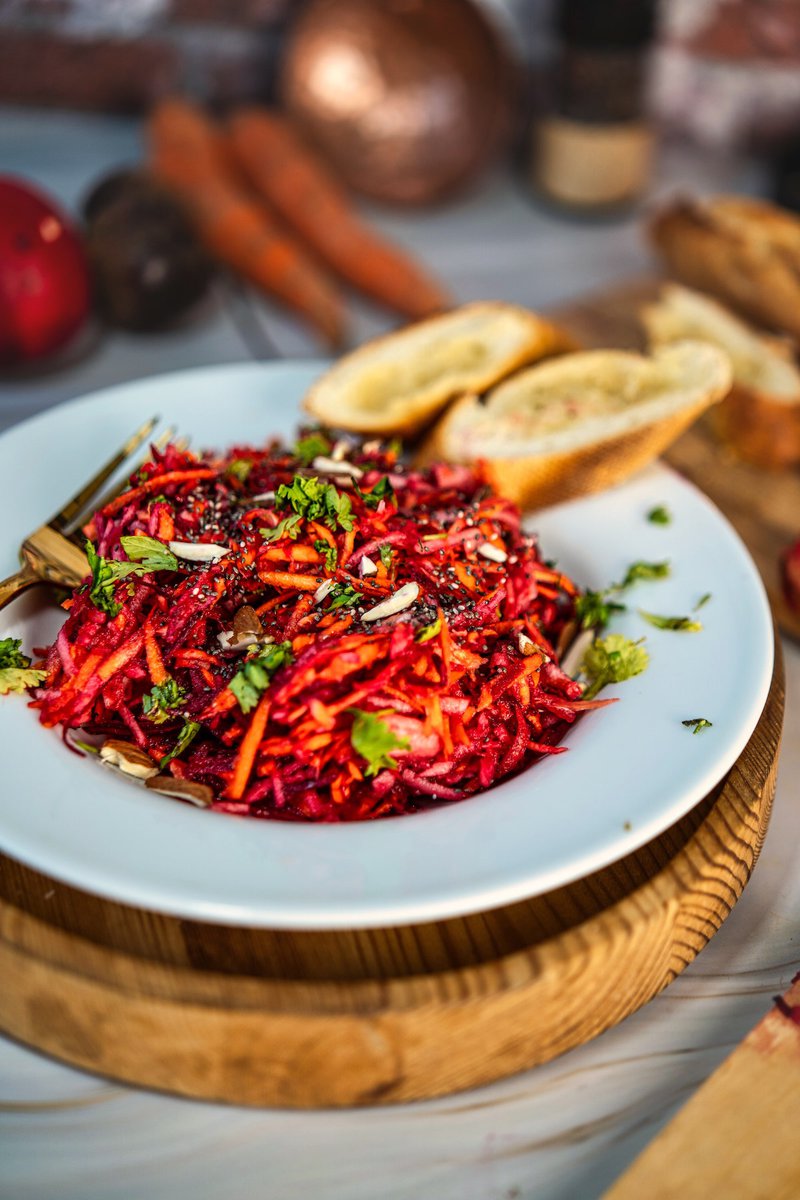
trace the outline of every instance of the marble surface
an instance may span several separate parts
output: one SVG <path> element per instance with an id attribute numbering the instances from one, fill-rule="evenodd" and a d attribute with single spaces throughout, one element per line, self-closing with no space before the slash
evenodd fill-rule
<path id="1" fill-rule="evenodd" d="M 276 1200 L 527 1200 L 591 1200 L 598 1198 L 764 1013 L 800 967 L 800 648 L 785 645 L 789 694 L 784 745 L 774 816 L 754 878 L 731 916 L 704 952 L 666 992 L 615 1029 L 553 1063 L 483 1089 L 434 1102 L 370 1111 L 299 1113 L 226 1108 L 134 1090 L 69 1069 L 6 1039 L 0 1039 L 0 1197 L 16 1200 L 234 1200 L 263 1196 Z M 461 299 L 494 296 L 538 306 L 560 302 L 585 290 L 648 269 L 636 213 L 611 223 L 578 223 L 533 205 L 520 185 L 499 174 L 452 208 L 423 216 L 372 211 L 381 227 L 422 253 Z M 159 371 L 249 357 L 239 311 L 220 293 L 192 327 L 155 338 L 107 337 L 92 354 L 45 374 L 0 381 L 0 428 L 95 387 Z M 130 122 L 7 110 L 0 113 L 1 169 L 29 176 L 74 204 L 96 174 L 138 155 L 139 130 Z M 690 185 L 700 189 L 759 190 L 756 170 L 674 148 L 663 154 L 654 193 Z M 313 356 L 313 343 L 266 305 L 248 303 L 247 313 L 281 356 Z M 376 311 L 353 305 L 355 341 L 384 325 Z"/>

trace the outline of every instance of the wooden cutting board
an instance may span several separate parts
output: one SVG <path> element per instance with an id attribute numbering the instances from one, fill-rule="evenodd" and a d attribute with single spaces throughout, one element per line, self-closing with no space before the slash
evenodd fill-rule
<path id="1" fill-rule="evenodd" d="M 719 444 L 709 420 L 700 420 L 672 446 L 665 460 L 702 489 L 730 520 L 750 551 L 762 575 L 780 630 L 800 640 L 800 616 L 787 606 L 781 586 L 779 567 L 780 553 L 800 536 L 800 470 L 772 472 L 744 463 Z M 663 280 L 649 277 L 598 292 L 554 310 L 549 316 L 570 331 L 582 346 L 644 349 L 644 336 L 638 315 L 643 305 L 655 298 Z"/>
<path id="2" fill-rule="evenodd" d="M 395 928 L 336 932 L 291 932 L 222 927 L 150 913 L 94 897 L 0 857 L 0 1029 L 76 1066 L 132 1083 L 195 1097 L 252 1105 L 318 1107 L 383 1104 L 432 1097 L 485 1083 L 542 1062 L 592 1038 L 646 1003 L 684 969 L 719 927 L 744 889 L 762 845 L 773 797 L 784 704 L 780 647 L 767 706 L 742 756 L 713 793 L 665 834 L 604 870 L 537 898 L 460 919 Z"/>

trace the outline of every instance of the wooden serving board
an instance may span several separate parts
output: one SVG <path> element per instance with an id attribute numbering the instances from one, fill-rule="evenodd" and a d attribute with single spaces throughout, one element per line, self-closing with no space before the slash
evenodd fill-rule
<path id="1" fill-rule="evenodd" d="M 395 928 L 337 932 L 293 932 L 224 927 L 158 915 L 93 897 L 0 856 L 0 1029 L 73 1065 L 132 1083 L 195 1097 L 252 1105 L 303 1107 L 373 1105 L 427 1098 L 482 1084 L 543 1062 L 596 1036 L 650 1000 L 694 958 L 725 919 L 749 879 L 766 831 L 774 790 L 784 704 L 783 668 L 778 645 L 771 691 L 759 724 L 735 766 L 703 802 L 659 838 L 602 871 L 540 897 L 460 919 Z"/>
<path id="2" fill-rule="evenodd" d="M 671 447 L 664 459 L 702 489 L 730 520 L 752 555 L 762 575 L 778 625 L 782 632 L 800 640 L 800 615 L 788 608 L 781 586 L 779 563 L 781 552 L 800 537 L 800 470 L 770 471 L 740 461 L 717 441 L 709 420 L 701 419 Z M 648 278 L 601 291 L 553 311 L 550 316 L 569 331 L 582 346 L 643 349 L 645 340 L 638 314 L 645 303 L 654 300 L 664 280 Z"/>

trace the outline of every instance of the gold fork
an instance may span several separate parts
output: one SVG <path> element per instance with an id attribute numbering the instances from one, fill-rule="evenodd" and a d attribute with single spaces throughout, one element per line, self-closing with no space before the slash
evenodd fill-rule
<path id="1" fill-rule="evenodd" d="M 48 584 L 72 589 L 77 586 L 90 570 L 83 548 L 84 541 L 79 527 L 92 511 L 92 501 L 106 482 L 140 446 L 154 429 L 160 418 L 156 417 L 144 423 L 73 497 L 47 522 L 25 538 L 20 549 L 21 569 L 0 583 L 0 609 L 28 588 L 37 584 Z M 111 495 L 100 497 L 106 503 Z M 94 504 L 95 509 L 103 505 Z"/>

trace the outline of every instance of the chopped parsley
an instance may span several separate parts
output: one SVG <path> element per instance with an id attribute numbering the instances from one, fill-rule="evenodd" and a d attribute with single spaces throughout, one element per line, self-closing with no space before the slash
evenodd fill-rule
<path id="1" fill-rule="evenodd" d="M 697 632 L 702 631 L 703 627 L 701 623 L 684 616 L 664 616 L 639 609 L 639 615 L 654 627 L 663 630 L 687 632 Z"/>
<path id="2" fill-rule="evenodd" d="M 362 598 L 362 593 L 348 585 L 341 583 L 336 583 L 328 594 L 331 600 L 329 608 L 332 610 L 357 604 Z"/>
<path id="3" fill-rule="evenodd" d="M 682 720 L 682 725 L 693 729 L 693 735 L 695 735 L 705 728 L 713 728 L 713 723 L 704 718 L 694 718 L 692 719 Z"/>
<path id="4" fill-rule="evenodd" d="M 198 722 L 190 721 L 185 721 L 181 729 L 176 742 L 172 750 L 160 760 L 159 765 L 161 771 L 175 758 L 180 756 L 188 747 L 195 738 L 201 727 Z"/>
<path id="5" fill-rule="evenodd" d="M 274 529 L 261 528 L 260 532 L 266 542 L 270 542 L 275 541 L 284 536 L 288 536 L 293 539 L 297 537 L 299 532 L 299 526 L 302 519 L 300 515 L 294 514 L 282 519 Z"/>
<path id="6" fill-rule="evenodd" d="M 441 632 L 442 624 L 441 616 L 437 616 L 435 621 L 421 628 L 417 634 L 415 639 L 417 643 L 422 644 L 434 638 Z"/>
<path id="7" fill-rule="evenodd" d="M 330 440 L 318 431 L 314 431 L 297 441 L 292 450 L 292 456 L 308 467 L 316 457 L 329 455 L 332 447 Z"/>
<path id="8" fill-rule="evenodd" d="M 273 676 L 283 666 L 292 663 L 294 659 L 290 642 L 286 642 L 265 646 L 245 661 L 242 667 L 233 677 L 228 686 L 238 701 L 242 712 L 246 714 L 256 707 L 262 695 L 270 685 Z"/>
<path id="9" fill-rule="evenodd" d="M 284 484 L 280 485 L 276 494 L 276 507 L 281 508 L 291 507 L 294 513 L 308 520 L 324 521 L 332 530 L 339 526 L 346 531 L 353 529 L 354 519 L 352 515 L 350 498 L 331 484 L 326 484 L 317 477 L 307 477 L 296 475 L 290 485 Z"/>
<path id="10" fill-rule="evenodd" d="M 649 664 L 649 657 L 642 645 L 643 639 L 634 641 L 620 634 L 609 634 L 603 639 L 597 639 L 587 650 L 584 656 L 581 668 L 589 683 L 582 698 L 591 699 L 607 684 L 621 682 L 642 673 Z"/>
<path id="11" fill-rule="evenodd" d="M 615 585 L 611 590 L 618 591 L 627 589 L 637 582 L 644 581 L 651 581 L 665 578 L 670 575 L 671 569 L 669 561 L 653 563 L 639 561 L 630 565 L 621 584 Z"/>
<path id="12" fill-rule="evenodd" d="M 314 543 L 314 549 L 323 556 L 327 572 L 334 572 L 337 566 L 337 547 L 322 539 L 317 539 Z"/>
<path id="13" fill-rule="evenodd" d="M 141 564 L 144 573 L 162 570 L 177 570 L 179 566 L 177 558 L 165 544 L 157 539 L 139 535 L 120 537 L 120 544 L 130 560 Z"/>
<path id="14" fill-rule="evenodd" d="M 231 476 L 240 482 L 245 483 L 254 465 L 252 460 L 240 458 L 231 461 L 226 468 L 226 474 Z"/>
<path id="15" fill-rule="evenodd" d="M 185 698 L 185 692 L 173 678 L 169 677 L 160 685 L 154 685 L 150 692 L 142 697 L 142 706 L 143 712 L 153 723 L 161 724 L 169 719 L 171 711 L 179 707 Z"/>
<path id="16" fill-rule="evenodd" d="M 386 499 L 388 503 L 396 504 L 396 496 L 388 476 L 384 474 L 374 485 L 370 492 L 365 492 L 360 489 L 358 489 L 360 495 L 367 507 L 377 509 L 382 499 Z"/>
<path id="17" fill-rule="evenodd" d="M 30 668 L 31 658 L 21 652 L 21 639 L 6 638 L 0 640 L 0 694 L 23 693 L 29 688 L 37 685 L 43 681 L 47 671 Z"/>
<path id="18" fill-rule="evenodd" d="M 626 606 L 607 599 L 608 593 L 588 590 L 578 598 L 575 605 L 575 612 L 583 629 L 596 628 L 604 628 L 614 613 L 626 611 Z"/>
<path id="19" fill-rule="evenodd" d="M 351 746 L 368 764 L 365 773 L 367 777 L 375 776 L 383 769 L 397 769 L 397 761 L 391 757 L 391 751 L 411 749 L 407 739 L 398 739 L 382 718 L 391 713 L 391 709 L 385 710 L 375 713 L 353 708 L 347 709 L 354 717 L 351 733 Z"/>
<path id="20" fill-rule="evenodd" d="M 705 593 L 699 600 L 692 611 L 696 612 L 706 605 L 712 598 L 712 593 Z"/>
<path id="21" fill-rule="evenodd" d="M 647 520 L 653 524 L 664 525 L 671 524 L 672 518 L 670 511 L 665 506 L 656 506 L 649 511 L 647 515 Z"/>

